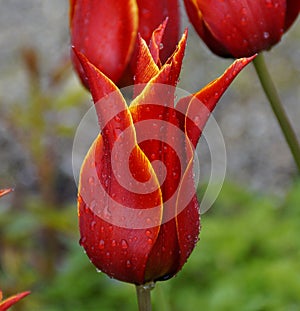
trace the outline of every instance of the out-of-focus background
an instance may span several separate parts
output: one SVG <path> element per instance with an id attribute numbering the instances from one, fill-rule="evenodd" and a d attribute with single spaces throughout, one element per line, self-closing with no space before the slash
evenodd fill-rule
<path id="1" fill-rule="evenodd" d="M 76 128 L 91 104 L 90 96 L 81 86 L 72 71 L 69 60 L 68 1 L 54 0 L 0 0 L 0 188 L 15 187 L 15 192 L 0 199 L 0 287 L 7 296 L 27 289 L 33 293 L 12 310 L 40 310 L 49 311 L 72 310 L 134 310 L 136 306 L 134 287 L 109 279 L 106 275 L 97 273 L 78 244 L 76 201 L 76 185 L 72 169 L 72 147 Z M 154 310 L 194 310 L 199 306 L 204 310 L 300 310 L 300 225 L 300 184 L 292 158 L 259 84 L 251 64 L 238 77 L 223 97 L 214 114 L 223 134 L 227 152 L 227 173 L 223 188 L 213 207 L 202 216 L 202 229 L 200 241 L 190 259 L 178 276 L 169 281 L 158 284 L 153 294 Z M 265 55 L 271 72 L 287 112 L 300 138 L 300 27 L 299 20 L 283 38 L 282 42 Z M 193 93 L 221 74 L 232 61 L 219 58 L 210 53 L 184 17 L 182 28 L 189 27 L 189 40 L 179 87 Z M 199 150 L 201 168 L 204 174 L 199 187 L 206 184 L 209 172 L 209 154 L 204 143 Z"/>

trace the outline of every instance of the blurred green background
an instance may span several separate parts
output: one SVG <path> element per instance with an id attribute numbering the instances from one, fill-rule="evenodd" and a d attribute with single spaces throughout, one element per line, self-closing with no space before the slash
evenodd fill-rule
<path id="1" fill-rule="evenodd" d="M 72 168 L 72 146 L 76 128 L 91 104 L 90 97 L 83 89 L 72 72 L 69 60 L 68 1 L 54 0 L 0 0 L 0 187 L 15 187 L 15 192 L 0 199 L 0 285 L 5 297 L 20 291 L 31 290 L 32 294 L 16 305 L 13 310 L 43 310 L 47 311 L 78 310 L 137 310 L 134 286 L 115 281 L 96 271 L 79 245 L 76 205 L 76 188 Z M 158 283 L 153 293 L 154 310 L 216 310 L 287 311 L 300 310 L 300 185 L 292 159 L 255 76 L 253 68 L 249 66 L 241 74 L 226 93 L 214 114 L 223 133 L 228 157 L 226 179 L 220 195 L 212 208 L 202 216 L 202 229 L 197 247 L 179 275 L 166 282 Z M 300 137 L 299 79 L 300 75 L 300 27 L 298 22 L 276 47 L 266 55 L 270 69 L 297 133 Z M 223 72 L 232 61 L 218 58 L 210 53 L 190 28 L 189 40 L 179 87 L 190 92 L 197 90 Z M 199 197 L 204 190 L 209 174 L 209 153 L 204 143 L 199 149 L 201 170 Z M 190 26 L 184 17 L 182 28 Z"/>

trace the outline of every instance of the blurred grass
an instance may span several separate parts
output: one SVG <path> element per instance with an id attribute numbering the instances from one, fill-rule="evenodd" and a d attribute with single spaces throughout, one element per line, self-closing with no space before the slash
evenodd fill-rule
<path id="1" fill-rule="evenodd" d="M 202 215 L 202 229 L 199 242 L 188 262 L 176 277 L 166 282 L 158 283 L 153 293 L 154 310 L 173 311 L 181 310 L 192 311 L 197 309 L 206 310 L 273 311 L 300 310 L 300 246 L 299 233 L 300 182 L 295 182 L 284 198 L 250 192 L 237 185 L 226 182 L 215 204 L 206 214 Z M 10 279 L 15 278 L 18 289 L 32 289 L 32 294 L 22 302 L 22 310 L 36 310 L 53 311 L 72 310 L 76 311 L 87 310 L 136 310 L 135 290 L 133 286 L 109 279 L 106 275 L 97 272 L 78 244 L 77 227 L 75 219 L 75 207 L 70 207 L 61 215 L 46 216 L 52 227 L 55 222 L 50 219 L 57 218 L 57 229 L 61 234 L 66 249 L 62 258 L 57 262 L 55 274 L 50 280 L 42 279 L 40 275 L 34 275 L 34 266 L 21 271 L 16 275 L 5 276 Z M 42 219 L 34 220 L 33 213 L 27 213 L 27 219 L 20 220 L 21 215 L 14 215 L 14 219 L 1 238 L 18 240 L 19 256 L 23 256 L 21 250 L 28 248 L 28 241 L 35 223 L 43 223 Z M 65 229 L 61 224 L 60 217 L 70 221 Z M 5 271 L 0 271 L 0 280 L 5 275 Z M 4 292 L 6 284 L 1 282 Z M 29 283 L 32 287 L 28 288 Z"/>

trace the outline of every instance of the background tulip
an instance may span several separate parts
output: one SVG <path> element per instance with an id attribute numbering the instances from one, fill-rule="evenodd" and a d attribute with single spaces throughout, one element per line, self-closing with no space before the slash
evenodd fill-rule
<path id="1" fill-rule="evenodd" d="M 296 0 L 275 0 L 255 1 L 251 0 L 243 1 L 228 0 L 224 1 L 212 0 L 207 1 L 197 0 L 184 0 L 187 12 L 191 22 L 202 39 L 213 52 L 219 56 L 236 58 L 249 56 L 264 50 L 268 50 L 274 45 L 279 42 L 284 32 L 288 29 L 298 16 L 300 8 L 300 1 Z"/>
<path id="2" fill-rule="evenodd" d="M 94 0 L 70 0 L 70 22 L 71 44 L 79 51 L 86 55 L 92 63 L 113 81 L 119 85 L 133 84 L 133 73 L 135 69 L 136 58 L 137 38 L 138 33 L 149 43 L 153 30 L 168 17 L 169 20 L 165 35 L 160 46 L 160 54 L 162 61 L 166 60 L 174 50 L 179 36 L 179 11 L 178 2 L 174 0 L 153 1 L 147 0 L 132 0 L 116 1 L 104 0 L 100 1 Z M 88 88 L 88 83 L 83 70 L 77 59 L 71 51 L 71 56 L 75 69 L 84 85 Z"/>
<path id="3" fill-rule="evenodd" d="M 156 57 L 165 25 L 161 25 L 153 34 L 153 44 L 148 48 L 146 42 L 140 37 L 138 47 L 138 60 L 136 70 L 136 80 L 139 84 L 135 86 L 135 96 L 129 108 L 117 87 L 82 54 L 76 52 L 88 80 L 101 128 L 101 132 L 94 142 L 83 163 L 80 176 L 78 208 L 81 238 L 80 243 L 95 266 L 110 276 L 122 281 L 137 284 L 143 284 L 150 281 L 165 280 L 176 274 L 182 267 L 191 253 L 198 239 L 199 229 L 199 209 L 193 177 L 193 151 L 198 141 L 205 123 L 218 100 L 238 73 L 252 59 L 245 59 L 235 62 L 224 74 L 194 96 L 183 98 L 174 106 L 175 87 L 178 81 L 187 37 L 185 33 L 171 58 L 162 67 Z M 158 161 L 163 162 L 166 171 L 163 179 L 161 168 L 154 165 Z M 162 131 L 161 123 L 165 126 Z M 150 135 L 147 140 L 145 136 Z"/>

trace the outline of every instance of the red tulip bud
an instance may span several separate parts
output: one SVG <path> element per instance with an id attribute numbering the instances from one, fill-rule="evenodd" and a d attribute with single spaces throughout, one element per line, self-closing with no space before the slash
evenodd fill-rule
<path id="1" fill-rule="evenodd" d="M 168 279 L 177 273 L 188 259 L 198 239 L 199 229 L 199 209 L 193 177 L 193 154 L 204 125 L 217 102 L 240 70 L 250 62 L 252 58 L 238 60 L 220 77 L 192 96 L 181 99 L 175 107 L 175 87 L 178 81 L 188 33 L 185 32 L 172 56 L 162 65 L 158 55 L 160 42 L 165 28 L 164 23 L 153 33 L 150 49 L 143 39 L 139 37 L 138 46 L 138 59 L 136 69 L 136 84 L 134 88 L 134 98 L 129 106 L 114 83 L 82 54 L 75 50 L 77 56 L 88 80 L 101 128 L 101 132 L 92 145 L 81 168 L 79 188 L 78 207 L 80 230 L 81 237 L 80 242 L 92 262 L 96 267 L 110 276 L 119 280 L 137 284 Z"/>
<path id="2" fill-rule="evenodd" d="M 70 0 L 70 22 L 71 44 L 78 51 L 82 53 L 100 70 L 115 83 L 119 85 L 132 84 L 137 54 L 137 43 L 138 33 L 149 43 L 153 30 L 168 17 L 170 21 L 166 30 L 165 37 L 162 39 L 160 47 L 160 55 L 164 61 L 170 56 L 174 49 L 178 40 L 179 32 L 179 9 L 177 0 L 126 0 L 118 1 L 104 0 L 100 1 L 96 0 Z M 75 69 L 84 85 L 88 88 L 88 83 L 86 75 L 74 53 L 72 51 L 71 56 Z"/>
<path id="3" fill-rule="evenodd" d="M 262 0 L 258 1 L 252 0 L 241 1 L 227 0 L 224 1 L 214 0 L 203 1 L 199 0 L 184 0 L 187 12 L 191 22 L 202 39 L 215 54 L 225 57 L 247 57 L 265 50 L 269 50 L 271 47 L 279 42 L 284 32 L 288 29 L 298 16 L 300 9 L 300 0 Z"/>

